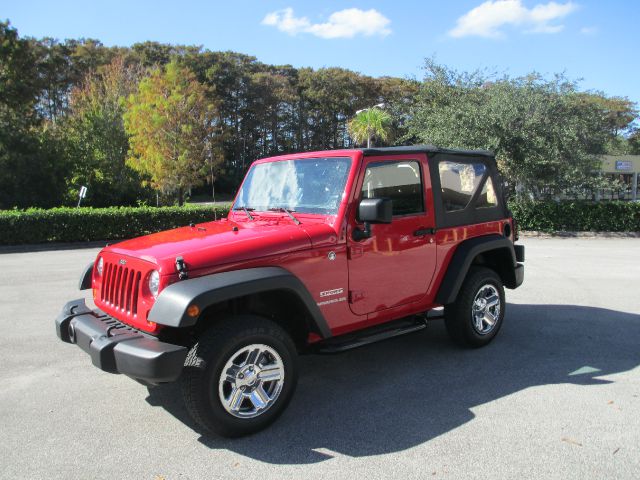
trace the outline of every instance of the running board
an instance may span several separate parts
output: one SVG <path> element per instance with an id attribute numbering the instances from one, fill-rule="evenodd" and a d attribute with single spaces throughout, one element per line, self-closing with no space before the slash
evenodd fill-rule
<path id="1" fill-rule="evenodd" d="M 317 353 L 331 354 L 343 352 L 349 350 L 373 343 L 402 335 L 418 331 L 426 328 L 427 324 L 424 318 L 416 318 L 409 321 L 405 321 L 401 324 L 396 323 L 390 326 L 373 327 L 367 331 L 336 337 L 328 340 L 318 347 Z"/>

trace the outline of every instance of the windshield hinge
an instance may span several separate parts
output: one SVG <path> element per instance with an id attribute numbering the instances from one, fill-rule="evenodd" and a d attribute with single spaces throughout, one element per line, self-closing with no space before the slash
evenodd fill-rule
<path id="1" fill-rule="evenodd" d="M 176 270 L 177 270 L 179 275 L 178 275 L 180 280 L 183 280 L 188 279 L 188 274 L 186 264 L 182 256 L 177 256 L 175 262 Z"/>

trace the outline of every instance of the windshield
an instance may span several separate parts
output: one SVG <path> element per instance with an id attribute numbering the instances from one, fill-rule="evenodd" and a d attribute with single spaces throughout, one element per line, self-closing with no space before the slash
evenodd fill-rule
<path id="1" fill-rule="evenodd" d="M 272 209 L 285 209 L 296 212 L 332 215 L 336 214 L 343 195 L 345 185 L 352 159 L 345 157 L 331 157 L 268 162 L 255 165 L 249 171 L 234 204 L 234 209 L 265 211 Z"/>

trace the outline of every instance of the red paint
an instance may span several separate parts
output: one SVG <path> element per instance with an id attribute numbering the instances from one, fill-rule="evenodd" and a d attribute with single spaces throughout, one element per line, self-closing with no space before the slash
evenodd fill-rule
<path id="1" fill-rule="evenodd" d="M 435 227 L 433 196 L 425 153 L 363 158 L 362 151 L 340 150 L 324 152 L 309 152 L 259 160 L 254 164 L 280 160 L 327 157 L 350 157 L 352 162 L 343 198 L 335 215 L 295 214 L 302 224 L 296 225 L 284 212 L 251 212 L 255 221 L 250 221 L 244 211 L 231 211 L 228 218 L 140 237 L 107 247 L 100 254 L 107 262 L 116 263 L 124 259 L 129 267 L 141 272 L 142 278 L 137 295 L 139 302 L 135 315 L 102 300 L 104 276 L 99 277 L 94 269 L 93 285 L 97 306 L 109 314 L 137 328 L 152 332 L 160 328 L 147 323 L 146 316 L 154 301 L 147 288 L 148 275 L 154 268 L 160 272 L 160 289 L 176 281 L 175 258 L 182 255 L 187 266 L 190 278 L 243 268 L 279 266 L 293 273 L 303 282 L 320 307 L 334 336 L 433 308 L 436 291 L 456 247 L 462 241 L 476 236 L 502 232 L 503 221 L 440 230 L 434 235 L 414 236 L 415 230 Z M 356 221 L 356 212 L 366 164 L 388 158 L 420 161 L 424 193 L 424 214 L 394 218 L 391 224 L 373 226 L 374 237 L 355 243 L 351 238 L 353 229 L 360 226 Z M 309 342 L 321 340 L 318 335 L 310 335 Z"/>

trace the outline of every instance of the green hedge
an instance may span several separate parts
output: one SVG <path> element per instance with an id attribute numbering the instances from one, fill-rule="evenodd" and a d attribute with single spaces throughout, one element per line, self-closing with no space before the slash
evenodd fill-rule
<path id="1" fill-rule="evenodd" d="M 640 232 L 640 203 L 636 202 L 606 201 L 601 202 L 573 201 L 564 201 L 560 202 L 550 201 L 511 201 L 509 205 L 514 217 L 518 222 L 520 230 L 549 232 L 564 231 L 626 232 Z"/>
<path id="2" fill-rule="evenodd" d="M 45 210 L 39 209 L 0 211 L 0 245 L 8 245 L 53 242 L 69 242 L 124 239 L 185 225 L 213 220 L 215 215 L 220 218 L 228 213 L 229 206 L 189 206 L 185 207 L 127 207 L 95 208 L 57 208 Z"/>
<path id="3" fill-rule="evenodd" d="M 124 239 L 181 226 L 208 221 L 225 216 L 228 212 L 228 206 L 189 206 L 185 207 L 119 207 L 95 209 L 91 208 L 57 208 L 46 210 L 39 209 L 0 211 L 0 245 L 8 245 L 53 242 L 69 242 Z M 623 231 L 640 232 L 640 203 L 626 202 L 601 202 L 597 203 L 574 201 L 555 202 L 551 201 L 520 202 L 512 201 L 509 205 L 522 230 L 550 232 L 559 231 Z"/>

